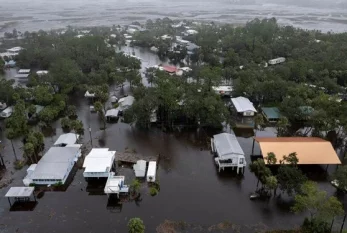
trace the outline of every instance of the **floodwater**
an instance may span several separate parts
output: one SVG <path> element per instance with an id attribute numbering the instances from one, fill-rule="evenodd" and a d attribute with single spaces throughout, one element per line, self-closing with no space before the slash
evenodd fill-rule
<path id="1" fill-rule="evenodd" d="M 282 203 L 279 199 L 272 199 L 268 202 L 256 201 L 249 200 L 249 195 L 255 190 L 257 181 L 254 175 L 246 167 L 244 176 L 238 176 L 230 170 L 219 173 L 214 164 L 213 157 L 207 147 L 208 143 L 207 133 L 202 130 L 198 131 L 167 134 L 155 129 L 148 131 L 140 131 L 124 123 L 108 124 L 106 131 L 98 130 L 102 125 L 97 114 L 90 113 L 88 100 L 84 99 L 81 94 L 71 97 L 71 103 L 76 105 L 79 118 L 83 121 L 85 128 L 92 127 L 91 139 L 87 130 L 82 140 L 87 145 L 97 147 L 105 147 L 121 152 L 130 149 L 134 149 L 139 153 L 146 155 L 160 154 L 160 159 L 157 175 L 160 185 L 160 193 L 153 197 L 149 195 L 149 189 L 145 183 L 141 187 L 142 201 L 138 203 L 132 202 L 124 203 L 120 211 L 107 208 L 107 195 L 94 195 L 86 191 L 87 185 L 83 178 L 82 170 L 78 171 L 66 192 L 46 192 L 33 211 L 19 212 L 10 212 L 8 203 L 5 198 L 0 198 L 0 232 L 7 233 L 49 233 L 57 232 L 74 233 L 78 232 L 99 233 L 122 233 L 127 232 L 127 221 L 133 217 L 140 217 L 146 225 L 146 232 L 156 232 L 157 226 L 166 220 L 183 221 L 198 226 L 208 227 L 215 224 L 226 221 L 242 226 L 242 232 L 255 232 L 255 228 L 259 229 L 268 228 L 292 228 L 300 224 L 303 216 L 294 214 L 290 212 L 286 203 Z M 4 133 L 0 131 L 0 139 L 5 147 L 2 153 L 5 158 L 6 164 L 10 171 L 13 158 L 13 154 L 9 141 L 5 138 Z M 239 136 L 238 139 L 246 155 L 247 164 L 251 162 L 250 156 L 252 149 L 252 139 Z M 25 175 L 25 168 L 11 175 L 14 179 L 10 186 L 22 186 L 22 179 Z M 135 55 L 139 56 L 150 64 L 158 61 L 156 57 L 148 53 L 135 50 Z M 62 132 L 58 123 L 54 123 L 57 128 L 53 137 L 47 137 L 45 141 L 47 150 Z M 320 186 L 332 194 L 336 191 L 327 181 L 319 181 Z M 274 135 L 270 128 L 265 131 L 258 131 L 256 136 L 269 136 Z M 22 146 L 19 141 L 15 141 L 17 155 L 22 153 Z M 334 228 L 338 228 L 342 222 L 339 217 L 335 222 Z M 7 192 L 8 187 L 0 189 L 1 197 Z M 121 168 L 128 174 L 132 174 L 132 170 Z M 206 230 L 197 231 L 191 229 L 186 232 L 206 232 Z M 257 145 L 254 153 L 260 153 Z M 330 167 L 329 171 L 333 171 L 336 167 Z M 125 91 L 129 90 L 127 85 Z"/>
<path id="2" fill-rule="evenodd" d="M 280 24 L 291 25 L 307 29 L 315 29 L 326 31 L 343 32 L 347 30 L 347 4 L 343 1 L 332 1 L 328 0 L 322 1 L 290 1 L 268 0 L 237 0 L 216 0 L 212 2 L 205 0 L 200 1 L 194 0 L 116 0 L 112 1 L 108 0 L 95 1 L 91 0 L 62 0 L 58 1 L 36 0 L 32 1 L 26 0 L 21 0 L 9 1 L 1 0 L 0 9 L 0 29 L 3 28 L 3 31 L 10 31 L 14 28 L 22 32 L 26 31 L 45 30 L 64 28 L 68 25 L 81 27 L 86 26 L 106 26 L 128 24 L 134 21 L 144 21 L 148 19 L 153 19 L 167 17 L 174 19 L 184 19 L 200 21 L 213 21 L 225 23 L 242 24 L 257 17 L 262 18 L 277 17 Z"/>

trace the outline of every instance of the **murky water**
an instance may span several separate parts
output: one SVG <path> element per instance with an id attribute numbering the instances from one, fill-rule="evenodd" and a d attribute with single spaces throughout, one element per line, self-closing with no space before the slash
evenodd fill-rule
<path id="1" fill-rule="evenodd" d="M 214 21 L 226 23 L 242 24 L 256 17 L 276 17 L 281 24 L 298 26 L 304 28 L 340 32 L 347 30 L 347 14 L 346 5 L 341 1 L 325 1 L 326 5 L 320 4 L 323 1 L 306 1 L 300 2 L 286 1 L 286 5 L 283 1 L 266 0 L 250 1 L 242 1 L 220 0 L 210 1 L 180 0 L 176 1 L 170 0 L 117 0 L 113 1 L 107 0 L 96 1 L 88 0 L 67 0 L 53 1 L 33 0 L 35 1 L 22 0 L 8 1 L 2 0 L 0 6 L 0 26 L 8 25 L 3 29 L 11 31 L 14 27 L 21 31 L 30 31 L 43 29 L 45 30 L 63 28 L 68 25 L 77 26 L 94 26 L 120 24 L 126 24 L 135 21 L 144 21 L 148 19 L 167 17 L 174 19 L 186 19 L 193 20 Z"/>
<path id="2" fill-rule="evenodd" d="M 124 203 L 121 209 L 113 209 L 107 208 L 107 195 L 98 195 L 86 189 L 88 184 L 83 180 L 82 170 L 78 171 L 66 192 L 48 192 L 40 199 L 34 211 L 28 212 L 9 212 L 9 204 L 5 198 L 0 198 L 0 232 L 36 233 L 59 232 L 71 233 L 82 232 L 123 233 L 127 231 L 127 223 L 130 217 L 142 217 L 146 226 L 146 232 L 155 232 L 156 227 L 167 219 L 175 221 L 183 221 L 197 225 L 208 226 L 225 221 L 244 226 L 266 225 L 272 228 L 291 228 L 301 223 L 302 217 L 289 212 L 287 203 L 274 199 L 267 202 L 249 201 L 249 194 L 256 189 L 256 179 L 247 168 L 243 177 L 237 177 L 234 172 L 226 171 L 219 174 L 214 164 L 213 157 L 207 147 L 206 132 L 202 131 L 166 134 L 156 129 L 148 131 L 140 131 L 124 123 L 108 124 L 106 131 L 98 130 L 102 125 L 97 114 L 90 113 L 88 100 L 84 99 L 81 94 L 71 97 L 71 103 L 76 105 L 79 117 L 83 122 L 86 128 L 91 125 L 92 131 L 92 142 L 94 147 L 107 147 L 112 150 L 123 151 L 127 148 L 135 149 L 139 153 L 147 155 L 160 154 L 161 158 L 157 174 L 161 189 L 157 196 L 151 197 L 145 183 L 142 187 L 142 201 L 137 203 L 133 202 Z M 0 138 L 5 146 L 3 152 L 7 166 L 10 167 L 13 160 L 11 147 L 3 132 L 0 132 Z M 145 66 L 160 62 L 155 55 L 135 49 L 135 54 L 141 57 Z M 251 162 L 250 155 L 252 148 L 252 138 L 239 137 L 238 139 L 246 155 L 247 164 Z M 13 174 L 14 181 L 11 186 L 22 185 L 22 179 L 25 175 L 25 168 Z M 58 123 L 54 123 L 57 127 L 56 136 L 46 137 L 46 150 L 50 147 L 55 139 L 62 133 Z M 319 181 L 321 186 L 331 194 L 336 190 L 326 181 Z M 87 145 L 91 144 L 89 133 L 86 131 L 82 141 Z M 257 132 L 257 136 L 269 136 L 274 134 L 269 130 Z M 20 141 L 15 141 L 16 150 L 19 155 L 22 151 Z M 122 168 L 129 179 L 132 175 L 132 170 Z M 2 188 L 0 192 L 0 196 L 4 195 L 9 188 Z M 244 232 L 254 232 L 254 229 L 248 228 Z M 255 154 L 260 149 L 256 146 Z M 330 167 L 331 172 L 336 168 Z"/>

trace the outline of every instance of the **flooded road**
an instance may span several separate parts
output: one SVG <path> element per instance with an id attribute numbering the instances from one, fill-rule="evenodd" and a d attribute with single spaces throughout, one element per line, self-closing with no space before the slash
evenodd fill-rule
<path id="1" fill-rule="evenodd" d="M 250 0 L 246 1 L 224 0 L 209 1 L 203 0 L 199 1 L 193 0 L 180 0 L 176 1 L 170 0 L 116 0 L 112 1 L 108 0 L 95 1 L 89 0 L 72 0 L 50 1 L 36 0 L 32 1 L 24 0 L 7 1 L 2 0 L 0 7 L 0 27 L 5 31 L 10 31 L 14 28 L 23 32 L 25 31 L 46 30 L 63 28 L 69 25 L 81 27 L 86 26 L 107 26 L 128 24 L 134 21 L 140 21 L 144 22 L 148 19 L 153 19 L 167 17 L 174 19 L 184 19 L 202 21 L 211 21 L 236 24 L 242 24 L 257 17 L 261 18 L 270 17 L 276 17 L 281 25 L 291 25 L 307 29 L 315 29 L 326 31 L 342 32 L 347 31 L 347 5 L 342 1 L 325 1 L 326 5 L 321 5 L 313 1 L 306 4 L 300 2 L 286 1 L 285 5 L 283 1 L 267 0 Z"/>

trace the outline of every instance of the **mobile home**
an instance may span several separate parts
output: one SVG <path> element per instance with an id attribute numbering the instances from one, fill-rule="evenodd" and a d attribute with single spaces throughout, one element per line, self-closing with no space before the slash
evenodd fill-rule
<path id="1" fill-rule="evenodd" d="M 155 182 L 156 178 L 156 174 L 157 164 L 155 161 L 150 161 L 148 166 L 147 175 L 147 182 Z"/>

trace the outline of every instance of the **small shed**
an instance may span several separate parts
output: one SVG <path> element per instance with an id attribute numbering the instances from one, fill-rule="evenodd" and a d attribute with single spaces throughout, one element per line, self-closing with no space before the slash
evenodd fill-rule
<path id="1" fill-rule="evenodd" d="M 265 117 L 267 121 L 272 122 L 276 122 L 280 119 L 281 115 L 279 109 L 276 107 L 264 107 L 262 108 L 261 108 L 263 116 Z"/>
<path id="2" fill-rule="evenodd" d="M 254 107 L 253 104 L 248 98 L 244 97 L 239 97 L 235 98 L 231 98 L 233 105 L 238 113 L 242 114 L 244 116 L 254 116 L 257 111 Z"/>
<path id="3" fill-rule="evenodd" d="M 72 145 L 76 143 L 80 135 L 72 133 L 67 133 L 59 136 L 59 137 L 54 144 L 54 146 L 59 147 L 64 147 L 68 145 Z"/>
<path id="4" fill-rule="evenodd" d="M 94 93 L 87 91 L 86 91 L 84 96 L 87 98 L 94 98 L 95 97 L 95 93 Z"/>
<path id="5" fill-rule="evenodd" d="M 155 182 L 156 178 L 157 162 L 155 161 L 150 161 L 148 166 L 147 175 L 147 182 Z"/>
<path id="6" fill-rule="evenodd" d="M 133 167 L 135 174 L 136 177 L 145 177 L 146 172 L 146 168 L 147 162 L 144 160 L 138 160 L 136 164 L 133 165 Z"/>
<path id="7" fill-rule="evenodd" d="M 40 70 L 35 73 L 39 76 L 46 75 L 50 72 L 46 70 Z"/>
<path id="8" fill-rule="evenodd" d="M 118 121 L 119 117 L 119 109 L 117 108 L 115 109 L 111 109 L 107 110 L 107 111 L 105 115 L 105 116 L 108 122 L 109 121 Z"/>
<path id="9" fill-rule="evenodd" d="M 27 80 L 29 76 L 29 74 L 25 73 L 18 73 L 17 76 L 16 74 L 14 78 L 21 80 Z"/>
<path id="10" fill-rule="evenodd" d="M 10 205 L 10 207 L 17 202 L 30 202 L 31 196 L 33 196 L 35 203 L 36 201 L 36 199 L 34 195 L 33 194 L 35 188 L 33 187 L 11 187 L 7 193 L 6 192 L 5 197 L 7 197 Z M 12 204 L 11 199 L 12 197 L 14 200 L 14 202 Z"/>

